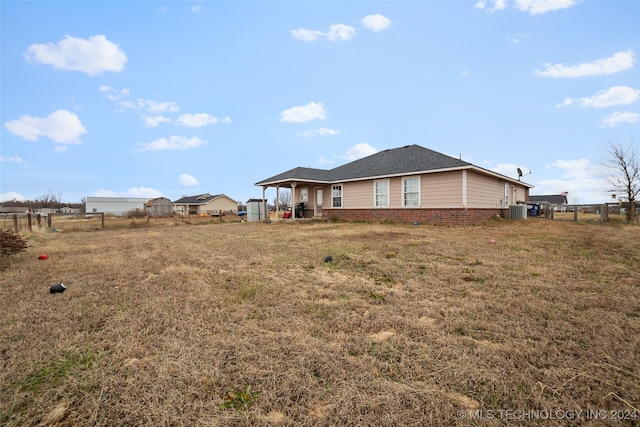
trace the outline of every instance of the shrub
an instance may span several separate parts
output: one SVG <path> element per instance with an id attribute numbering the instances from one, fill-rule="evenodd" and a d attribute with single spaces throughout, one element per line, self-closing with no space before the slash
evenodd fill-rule
<path id="1" fill-rule="evenodd" d="M 28 246 L 27 242 L 16 232 L 4 229 L 0 229 L 0 270 L 5 270 L 9 265 L 8 256 L 14 255 L 26 250 Z"/>
<path id="2" fill-rule="evenodd" d="M 0 254 L 3 258 L 8 256 L 17 254 L 23 251 L 25 251 L 28 246 L 27 242 L 16 232 L 10 230 L 2 229 L 0 232 Z"/>

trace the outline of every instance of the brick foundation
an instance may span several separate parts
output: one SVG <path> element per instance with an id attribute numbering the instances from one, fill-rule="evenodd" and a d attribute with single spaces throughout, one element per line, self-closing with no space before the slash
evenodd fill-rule
<path id="1" fill-rule="evenodd" d="M 508 218 L 508 210 L 504 209 L 454 208 L 432 209 L 329 209 L 325 208 L 323 211 L 323 218 L 351 221 L 387 221 L 408 223 L 417 221 L 421 223 L 437 225 L 473 225 L 491 219 L 497 215 L 504 218 Z"/>

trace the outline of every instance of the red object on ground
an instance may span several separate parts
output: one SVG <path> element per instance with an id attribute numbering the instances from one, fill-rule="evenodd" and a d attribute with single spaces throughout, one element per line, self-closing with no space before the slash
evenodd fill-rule
<path id="1" fill-rule="evenodd" d="M 283 218 L 288 219 L 286 218 L 291 218 L 291 212 L 284 212 L 283 214 Z"/>
<path id="2" fill-rule="evenodd" d="M 48 255 L 44 254 L 40 254 L 42 255 L 39 255 L 38 259 L 41 260 L 46 260 L 48 259 Z"/>

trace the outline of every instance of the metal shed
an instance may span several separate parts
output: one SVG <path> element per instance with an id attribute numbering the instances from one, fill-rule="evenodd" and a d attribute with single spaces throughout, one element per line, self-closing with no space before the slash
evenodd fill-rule
<path id="1" fill-rule="evenodd" d="M 267 218 L 267 214 L 264 210 L 265 200 L 261 199 L 249 199 L 247 202 L 247 222 L 254 222 L 263 220 Z"/>
<path id="2" fill-rule="evenodd" d="M 173 203 L 168 198 L 162 197 L 151 199 L 146 203 L 145 207 L 148 217 L 168 217 L 172 216 L 174 212 L 173 207 Z"/>

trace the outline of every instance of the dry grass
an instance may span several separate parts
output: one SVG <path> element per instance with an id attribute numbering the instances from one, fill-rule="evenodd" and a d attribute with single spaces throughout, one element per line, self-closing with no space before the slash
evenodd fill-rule
<path id="1" fill-rule="evenodd" d="M 0 325 L 0 424 L 8 426 L 210 426 L 225 425 L 287 426 L 510 425 L 508 419 L 457 420 L 458 410 L 636 410 L 640 408 L 640 238 L 639 227 L 531 220 L 518 222 L 498 221 L 478 227 L 453 228 L 382 224 L 358 224 L 317 222 L 257 224 L 239 223 L 110 229 L 90 232 L 33 233 L 28 251 L 16 256 L 0 278 L 2 321 Z M 49 286 L 62 281 L 69 286 L 65 294 L 49 295 Z M 634 421 L 618 422 L 606 420 L 601 425 L 634 425 Z M 566 421 L 550 420 L 543 425 L 567 425 Z M 537 421 L 518 421 L 518 425 L 538 425 Z M 49 254 L 48 261 L 38 261 L 40 252 Z"/>

